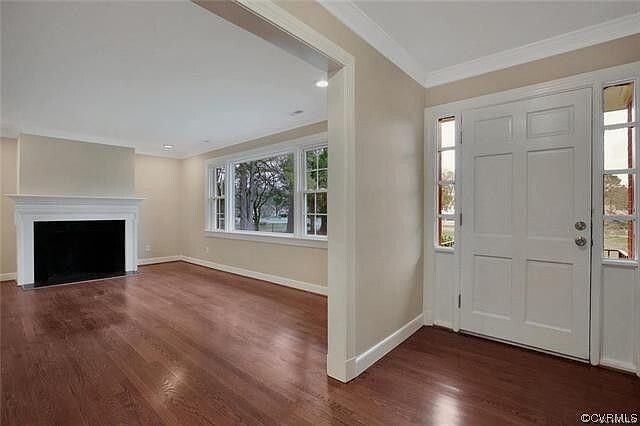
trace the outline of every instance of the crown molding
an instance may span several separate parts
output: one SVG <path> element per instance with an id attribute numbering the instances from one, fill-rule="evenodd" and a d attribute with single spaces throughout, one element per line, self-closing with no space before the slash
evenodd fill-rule
<path id="1" fill-rule="evenodd" d="M 381 27 L 350 0 L 335 1 L 331 0 L 319 0 L 320 4 L 334 16 L 406 73 L 427 88 L 436 86 L 525 63 L 635 34 L 640 32 L 640 13 L 631 14 L 539 41 L 432 71 L 426 72 L 423 65 Z"/>
<path id="2" fill-rule="evenodd" d="M 318 0 L 319 4 L 350 29 L 367 42 L 379 52 L 420 84 L 423 84 L 425 73 L 423 66 L 401 45 L 350 0 L 333 1 L 331 0 Z"/>
<path id="3" fill-rule="evenodd" d="M 635 34 L 640 32 L 640 12 L 618 18 L 532 43 L 433 71 L 427 73 L 422 85 L 428 88 L 494 71 L 564 53 L 613 40 L 619 38 Z"/>

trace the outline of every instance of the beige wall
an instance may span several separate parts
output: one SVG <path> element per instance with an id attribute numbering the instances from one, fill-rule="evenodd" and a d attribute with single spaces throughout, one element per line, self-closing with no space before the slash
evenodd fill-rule
<path id="1" fill-rule="evenodd" d="M 310 1 L 281 1 L 279 5 L 339 45 L 355 57 L 356 181 L 356 301 L 355 348 L 357 353 L 361 353 L 407 323 L 421 313 L 422 275 L 421 269 L 423 228 L 422 223 L 423 130 L 424 88 L 357 36 L 317 3 Z"/>
<path id="2" fill-rule="evenodd" d="M 142 155 L 134 155 L 134 163 L 127 166 L 127 171 L 122 166 L 117 168 L 127 174 L 129 166 L 132 174 L 135 166 L 135 195 L 146 199 L 140 204 L 139 226 L 139 259 L 181 255 L 180 238 L 181 216 L 180 200 L 182 172 L 182 160 Z M 15 228 L 13 220 L 14 203 L 3 195 L 17 193 L 18 144 L 15 139 L 0 139 L 0 171 L 2 196 L 0 200 L 0 274 L 16 273 L 16 241 Z M 51 194 L 75 194 L 88 195 L 89 189 L 92 195 L 113 194 L 112 190 L 106 190 L 100 186 L 99 181 L 94 181 L 86 190 L 79 192 L 57 187 Z M 57 157 L 64 157 L 65 148 L 71 146 L 71 155 L 80 160 L 78 149 L 75 144 L 58 144 Z M 60 182 L 55 174 L 57 170 L 49 168 L 45 176 L 41 170 L 40 176 L 46 179 Z M 97 161 L 94 156 L 89 155 L 95 166 Z M 94 144 L 85 144 L 92 148 Z M 43 195 L 47 192 L 37 192 Z M 126 192 L 127 196 L 134 195 Z M 145 250 L 148 245 L 150 250 Z"/>
<path id="3" fill-rule="evenodd" d="M 634 35 L 558 55 L 469 78 L 431 88 L 426 89 L 426 106 L 433 106 L 539 83 L 587 72 L 632 62 L 640 61 L 640 33 Z"/>
<path id="4" fill-rule="evenodd" d="M 6 194 L 15 194 L 17 191 L 17 140 L 11 139 L 0 138 L 0 275 L 16 272 L 16 250 L 15 245 L 16 239 L 16 235 L 14 223 L 14 205 L 13 201 L 5 197 Z"/>
<path id="5" fill-rule="evenodd" d="M 133 148 L 120 147 L 24 134 L 19 136 L 18 145 L 18 191 L 22 194 L 49 195 L 114 196 L 132 196 L 134 192 L 135 153 Z"/>
<path id="6" fill-rule="evenodd" d="M 181 255 L 180 238 L 181 217 L 182 205 L 180 197 L 182 189 L 182 160 L 137 154 L 135 158 L 135 195 L 145 199 L 140 205 L 139 218 L 138 253 L 139 259 Z"/>
<path id="7" fill-rule="evenodd" d="M 183 160 L 182 197 L 183 213 L 182 246 L 184 255 L 213 262 L 287 278 L 323 286 L 327 286 L 327 250 L 323 249 L 209 237 L 204 236 L 205 223 L 204 188 L 205 161 L 208 159 L 269 145 L 327 131 L 326 121 L 288 131 L 225 148 Z"/>

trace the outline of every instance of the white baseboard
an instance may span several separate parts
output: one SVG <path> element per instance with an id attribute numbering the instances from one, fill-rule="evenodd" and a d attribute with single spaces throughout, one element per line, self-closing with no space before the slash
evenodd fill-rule
<path id="1" fill-rule="evenodd" d="M 0 281 L 5 281 L 16 280 L 16 273 L 14 272 L 12 273 L 4 273 L 0 274 Z"/>
<path id="2" fill-rule="evenodd" d="M 417 331 L 424 325 L 424 313 L 419 315 L 363 353 L 347 361 L 348 367 L 348 371 L 352 369 L 355 373 L 354 377 L 359 375 Z"/>
<path id="3" fill-rule="evenodd" d="M 447 321 L 438 320 L 433 322 L 433 325 L 444 328 L 448 329 L 453 330 L 453 325 L 452 323 Z"/>
<path id="4" fill-rule="evenodd" d="M 601 358 L 599 365 L 629 372 L 633 373 L 637 373 L 638 370 L 634 364 L 627 362 L 615 360 L 611 359 Z"/>
<path id="5" fill-rule="evenodd" d="M 158 257 L 139 259 L 138 260 L 137 264 L 140 265 L 146 265 L 162 263 L 178 261 L 181 260 L 181 256 L 177 255 L 173 256 L 170 256 Z"/>
<path id="6" fill-rule="evenodd" d="M 423 313 L 423 325 L 428 326 L 432 326 L 434 323 L 433 319 L 432 312 L 431 310 L 424 310 Z"/>
<path id="7" fill-rule="evenodd" d="M 326 296 L 327 294 L 327 287 L 283 277 L 263 273 L 227 265 L 217 263 L 205 260 L 194 258 L 187 256 L 180 256 L 180 260 L 190 263 L 218 270 L 269 282 L 309 292 Z"/>

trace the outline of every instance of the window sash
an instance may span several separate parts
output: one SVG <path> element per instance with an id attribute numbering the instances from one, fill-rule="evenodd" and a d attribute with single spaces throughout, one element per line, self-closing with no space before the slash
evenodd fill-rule
<path id="1" fill-rule="evenodd" d="M 310 237 L 322 237 L 325 235 L 315 233 L 315 221 L 319 218 L 325 217 L 324 224 L 328 223 L 328 209 L 325 213 L 318 212 L 317 203 L 317 194 L 327 194 L 328 192 L 328 182 L 325 182 L 326 188 L 321 187 L 319 181 L 319 175 L 321 171 L 326 171 L 328 178 L 328 168 L 321 167 L 316 157 L 315 167 L 311 168 L 307 168 L 307 157 L 308 153 L 322 149 L 328 149 L 328 146 L 317 146 L 308 148 L 302 150 L 302 163 L 301 161 L 303 179 L 302 186 L 302 204 L 303 216 L 302 231 L 305 236 Z M 315 172 L 318 177 L 315 188 L 308 188 L 307 174 Z M 307 196 L 314 193 L 314 211 L 308 211 Z M 307 224 L 307 220 L 314 220 L 313 228 L 314 232 L 310 233 Z"/>

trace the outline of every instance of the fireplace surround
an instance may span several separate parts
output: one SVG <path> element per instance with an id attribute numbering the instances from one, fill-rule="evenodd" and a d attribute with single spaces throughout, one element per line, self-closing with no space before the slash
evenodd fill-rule
<path id="1" fill-rule="evenodd" d="M 25 195 L 18 194 L 9 196 L 15 203 L 15 220 L 17 239 L 17 283 L 22 286 L 36 284 L 35 253 L 35 223 L 67 221 L 71 222 L 98 221 L 122 221 L 124 226 L 124 272 L 135 272 L 137 268 L 137 243 L 138 217 L 139 203 L 144 199 L 131 197 L 93 197 L 71 196 Z M 100 256 L 100 250 L 95 250 L 95 256 Z"/>

